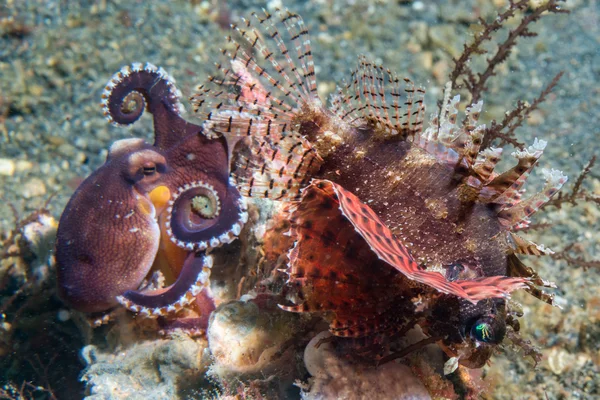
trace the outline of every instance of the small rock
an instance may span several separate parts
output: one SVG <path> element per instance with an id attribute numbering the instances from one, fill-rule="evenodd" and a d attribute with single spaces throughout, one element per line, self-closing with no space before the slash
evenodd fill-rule
<path id="1" fill-rule="evenodd" d="M 51 144 L 55 146 L 59 146 L 66 143 L 66 139 L 62 137 L 58 136 L 48 135 L 47 137 L 46 135 L 46 140 Z"/>
<path id="2" fill-rule="evenodd" d="M 32 169 L 34 164 L 32 162 L 24 160 L 18 160 L 16 163 L 16 171 L 19 172 L 24 172 Z"/>
<path id="3" fill-rule="evenodd" d="M 421 1 L 415 1 L 414 3 L 413 1 L 412 7 L 414 11 L 423 11 L 425 8 L 425 4 Z"/>
<path id="4" fill-rule="evenodd" d="M 533 126 L 538 126 L 544 123 L 545 119 L 544 115 L 543 114 L 540 110 L 535 110 L 530 113 L 530 114 L 527 120 L 528 125 Z"/>
<path id="5" fill-rule="evenodd" d="M 42 86 L 38 85 L 31 85 L 29 88 L 29 93 L 34 96 L 36 97 L 40 97 L 43 93 L 44 89 Z"/>
<path id="6" fill-rule="evenodd" d="M 15 172 L 16 168 L 15 162 L 12 159 L 0 158 L 0 175 L 7 176 L 13 176 Z"/>
<path id="7" fill-rule="evenodd" d="M 303 386 L 302 398 L 306 400 L 343 399 L 351 400 L 380 398 L 385 399 L 410 400 L 430 400 L 431 397 L 424 386 L 412 373 L 409 367 L 400 363 L 390 362 L 375 368 L 359 364 L 354 364 L 337 355 L 330 344 L 320 342 L 331 335 L 327 332 L 322 332 L 310 341 L 305 349 L 304 356 L 305 365 L 308 371 L 313 377 L 308 384 Z"/>
<path id="8" fill-rule="evenodd" d="M 572 357 L 570 353 L 563 349 L 558 347 L 554 347 L 546 352 L 546 367 L 555 374 L 559 375 L 571 368 L 572 362 Z"/>
<path id="9" fill-rule="evenodd" d="M 446 51 L 453 57 L 457 58 L 460 54 L 459 40 L 457 36 L 455 25 L 451 24 L 442 24 L 440 25 L 432 26 L 429 30 L 429 37 L 433 46 L 437 48 L 440 48 Z"/>
<path id="10" fill-rule="evenodd" d="M 411 23 L 410 27 L 411 33 L 411 38 L 415 40 L 418 43 L 423 46 L 427 44 L 429 40 L 428 33 L 428 25 L 422 21 Z"/>
<path id="11" fill-rule="evenodd" d="M 57 149 L 58 152 L 63 156 L 69 158 L 74 158 L 76 153 L 76 148 L 72 145 L 68 143 L 64 143 L 60 145 L 59 145 Z"/>
<path id="12" fill-rule="evenodd" d="M 419 61 L 422 67 L 426 70 L 431 70 L 433 66 L 433 53 L 429 51 L 423 51 L 419 56 Z"/>
<path id="13" fill-rule="evenodd" d="M 87 159 L 87 155 L 83 152 L 79 152 L 75 157 L 75 161 L 77 164 L 81 164 L 85 163 Z"/>
<path id="14" fill-rule="evenodd" d="M 448 80 L 449 68 L 448 62 L 445 60 L 439 60 L 433 65 L 432 69 L 432 73 L 438 83 L 443 84 Z"/>
<path id="15" fill-rule="evenodd" d="M 41 179 L 37 178 L 32 178 L 23 185 L 22 188 L 21 193 L 24 198 L 29 199 L 35 197 L 41 196 L 46 194 L 46 187 L 44 183 Z"/>

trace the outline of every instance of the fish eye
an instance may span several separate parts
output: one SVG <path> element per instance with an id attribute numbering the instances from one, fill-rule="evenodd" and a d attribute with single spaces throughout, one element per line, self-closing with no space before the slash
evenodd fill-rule
<path id="1" fill-rule="evenodd" d="M 497 320 L 492 316 L 485 316 L 476 321 L 476 322 L 472 327 L 470 333 L 471 338 L 476 341 L 481 343 L 496 344 L 501 342 L 504 338 L 505 330 Z"/>

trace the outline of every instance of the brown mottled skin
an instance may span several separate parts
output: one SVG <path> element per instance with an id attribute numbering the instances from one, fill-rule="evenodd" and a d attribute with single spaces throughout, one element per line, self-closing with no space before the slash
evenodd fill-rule
<path id="1" fill-rule="evenodd" d="M 157 186 L 167 186 L 172 194 L 185 185 L 198 181 L 214 186 L 221 203 L 221 211 L 218 217 L 206 220 L 196 226 L 188 226 L 189 203 L 194 195 L 194 189 L 187 190 L 173 206 L 172 227 L 176 239 L 184 241 L 206 241 L 227 231 L 238 218 L 240 196 L 236 188 L 229 184 L 229 159 L 227 145 L 224 139 L 207 139 L 202 133 L 202 127 L 187 122 L 177 114 L 167 82 L 152 71 L 137 71 L 126 77 L 114 88 L 108 101 L 108 109 L 113 121 L 123 125 L 135 122 L 144 111 L 144 104 L 153 115 L 155 126 L 155 142 L 152 146 L 139 139 L 131 139 L 117 142 L 111 147 L 106 162 L 84 181 L 70 199 L 60 220 L 56 248 L 59 290 L 62 298 L 72 307 L 85 312 L 103 312 L 117 305 L 116 297 L 137 290 L 150 270 L 159 249 L 162 216 L 158 216 L 148 194 Z M 182 265 L 172 265 L 177 275 L 191 280 L 172 286 L 169 298 L 179 298 L 196 280 L 189 268 L 199 268 L 191 263 L 187 271 L 179 271 Z M 124 113 L 123 99 L 130 94 L 141 96 L 136 109 Z M 165 296 L 159 297 L 140 295 L 148 307 L 162 307 Z M 183 257 L 177 256 L 167 262 L 180 264 Z"/>
<path id="2" fill-rule="evenodd" d="M 383 138 L 368 124 L 361 129 L 353 129 L 335 149 L 324 156 L 324 162 L 314 179 L 329 179 L 352 192 L 371 208 L 409 249 L 413 257 L 428 268 L 441 268 L 449 280 L 501 275 L 507 275 L 507 248 L 496 236 L 502 231 L 493 205 L 476 202 L 464 182 L 464 175 L 436 159 L 433 155 L 412 144 L 400 135 L 396 138 Z M 492 354 L 493 344 L 480 343 L 476 347 L 469 334 L 471 327 L 481 318 L 491 315 L 496 331 L 504 333 L 506 314 L 504 299 L 490 299 L 474 305 L 465 300 L 428 289 L 428 311 L 405 320 L 409 324 L 417 322 L 431 336 L 441 336 L 447 353 L 461 355 L 460 363 L 474 369 L 481 367 Z M 407 283 L 399 286 L 398 290 L 404 290 L 412 285 Z M 399 302 L 397 312 L 407 304 Z M 397 326 L 396 331 L 409 327 Z M 307 134 L 312 129 L 304 129 Z"/>
<path id="3" fill-rule="evenodd" d="M 373 140 L 373 132 L 357 130 L 351 141 L 347 141 L 328 157 L 316 178 L 332 180 L 358 196 L 374 210 L 399 239 L 407 245 L 415 259 L 429 265 L 448 266 L 459 261 L 469 267 L 471 276 L 483 276 L 506 275 L 506 250 L 493 238 L 501 231 L 493 207 L 466 199 L 464 186 L 451 168 L 438 162 L 435 157 L 406 141 L 396 140 Z"/>

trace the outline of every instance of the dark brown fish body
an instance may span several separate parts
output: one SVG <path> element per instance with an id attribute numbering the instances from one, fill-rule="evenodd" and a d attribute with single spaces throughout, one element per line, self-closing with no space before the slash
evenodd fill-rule
<path id="1" fill-rule="evenodd" d="M 496 215 L 497 211 L 493 205 L 478 203 L 469 194 L 470 189 L 461 183 L 454 169 L 442 163 L 429 153 L 405 140 L 386 139 L 378 140 L 371 129 L 356 130 L 353 135 L 326 158 L 315 178 L 332 180 L 355 194 L 374 211 L 399 239 L 403 241 L 416 260 L 431 267 L 445 268 L 458 262 L 472 269 L 470 277 L 483 276 L 506 275 L 506 248 L 495 238 L 501 231 Z"/>

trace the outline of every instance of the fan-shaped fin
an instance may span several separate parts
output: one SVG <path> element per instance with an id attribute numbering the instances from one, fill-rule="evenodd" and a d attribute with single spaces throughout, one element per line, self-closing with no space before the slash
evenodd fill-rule
<path id="1" fill-rule="evenodd" d="M 292 306 L 291 310 L 297 312 L 321 312 L 330 323 L 330 330 L 336 336 L 359 337 L 392 329 L 398 325 L 402 326 L 402 318 L 407 315 L 412 316 L 414 307 L 410 300 L 415 292 L 421 290 L 390 266 L 377 258 L 363 239 L 340 211 L 338 203 L 331 186 L 323 188 L 311 185 L 303 191 L 302 200 L 293 212 L 291 219 L 293 236 L 298 239 L 288 255 L 289 263 L 287 271 L 290 285 L 297 288 L 302 303 L 298 306 Z"/>
<path id="2" fill-rule="evenodd" d="M 293 43 L 296 55 L 286 46 L 286 41 L 274 22 L 273 16 L 265 10 L 263 16 L 253 13 L 251 19 L 243 19 L 242 25 L 233 27 L 246 46 L 242 46 L 233 36 L 226 37 L 233 51 L 221 50 L 227 61 L 217 64 L 218 75 L 211 77 L 205 85 L 200 86 L 190 100 L 199 116 L 207 122 L 205 127 L 207 131 L 228 136 L 240 135 L 245 136 L 266 136 L 280 134 L 292 130 L 292 121 L 307 105 L 309 109 L 321 104 L 316 92 L 316 84 L 310 39 L 301 17 L 288 11 L 278 11 L 280 23 L 286 27 L 287 39 Z"/>
<path id="3" fill-rule="evenodd" d="M 249 155 L 240 155 L 236 161 L 237 168 L 233 172 L 238 188 L 243 195 L 250 197 L 268 198 L 276 200 L 298 200 L 301 189 L 307 184 L 309 179 L 321 166 L 322 160 L 306 139 L 297 134 L 288 133 L 280 135 L 265 137 L 261 140 L 255 139 L 251 142 Z"/>
<path id="4" fill-rule="evenodd" d="M 399 135 L 403 137 L 414 137 L 421 132 L 424 112 L 424 90 L 415 87 L 411 80 L 404 79 L 406 99 L 401 105 L 401 98 L 400 79 L 388 69 L 374 63 L 361 56 L 356 70 L 352 73 L 351 82 L 333 96 L 331 111 L 343 121 L 355 127 L 360 127 L 366 123 L 373 125 L 374 131 L 384 137 L 391 137 Z"/>

